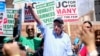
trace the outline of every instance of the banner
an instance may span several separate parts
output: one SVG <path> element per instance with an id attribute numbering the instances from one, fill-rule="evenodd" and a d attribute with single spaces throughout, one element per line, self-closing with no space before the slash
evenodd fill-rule
<path id="1" fill-rule="evenodd" d="M 48 0 L 29 0 L 32 2 L 46 2 Z"/>
<path id="2" fill-rule="evenodd" d="M 28 0 L 13 0 L 13 4 L 22 3 L 28 2 Z"/>
<path id="3" fill-rule="evenodd" d="M 28 22 L 34 22 L 34 19 L 29 10 L 27 7 L 27 4 L 25 2 L 24 13 L 24 20 L 25 24 L 26 22 L 30 23 Z M 34 6 L 32 6 L 33 8 L 34 10 Z M 32 5 L 34 4 L 33 2 Z"/>
<path id="4" fill-rule="evenodd" d="M 50 2 L 39 4 L 36 5 L 36 9 L 37 13 L 42 21 L 50 28 L 52 28 L 52 24 L 54 19 L 55 19 L 55 13 L 54 6 L 55 8 L 55 4 L 52 0 L 52 2 Z"/>
<path id="5" fill-rule="evenodd" d="M 48 0 L 14 0 L 13 3 L 14 4 L 23 3 L 27 3 L 38 2 L 46 2 Z"/>
<path id="6" fill-rule="evenodd" d="M 75 0 L 65 0 L 61 1 L 57 1 L 56 6 L 56 16 L 58 17 L 62 17 L 62 19 L 66 22 L 71 22 L 78 21 L 78 17 L 77 6 L 77 1 Z"/>
<path id="7" fill-rule="evenodd" d="M 14 21 L 14 14 L 17 13 L 17 10 L 16 10 L 12 8 L 7 8 L 7 12 L 6 10 L 7 14 L 7 17 L 8 18 L 4 19 L 3 30 L 3 35 L 6 36 L 12 36 L 13 34 Z"/>
<path id="8" fill-rule="evenodd" d="M 0 36 L 4 35 L 3 24 L 6 24 L 7 23 L 6 12 L 6 5 L 5 1 L 0 1 Z"/>

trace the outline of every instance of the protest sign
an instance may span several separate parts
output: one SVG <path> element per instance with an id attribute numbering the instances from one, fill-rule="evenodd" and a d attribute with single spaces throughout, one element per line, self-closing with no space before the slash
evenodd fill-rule
<path id="1" fill-rule="evenodd" d="M 14 4 L 23 3 L 27 3 L 38 2 L 47 2 L 47 0 L 14 0 L 13 3 Z"/>
<path id="2" fill-rule="evenodd" d="M 30 23 L 28 22 L 34 22 L 34 19 L 29 10 L 27 7 L 27 3 L 25 3 L 24 12 L 24 20 L 25 24 L 26 22 Z M 36 3 L 32 3 L 32 5 L 34 4 Z M 33 6 L 32 6 L 33 8 L 35 7 Z"/>
<path id="3" fill-rule="evenodd" d="M 66 21 L 69 22 L 77 21 L 78 19 L 77 4 L 76 6 L 77 2 L 76 0 L 63 0 L 61 1 L 57 1 L 56 6 L 56 16 L 58 17 L 62 17 L 62 18 L 66 23 Z"/>
<path id="4" fill-rule="evenodd" d="M 52 1 L 50 2 L 38 4 L 37 3 L 36 8 L 37 14 L 38 14 L 40 19 L 50 28 L 52 28 L 52 24 L 54 19 L 55 19 L 55 10 L 54 9 L 55 5 L 54 1 Z"/>
<path id="5" fill-rule="evenodd" d="M 28 0 L 13 0 L 13 4 L 22 3 L 28 2 Z"/>
<path id="6" fill-rule="evenodd" d="M 17 13 L 17 10 L 16 10 L 12 8 L 7 8 L 7 12 L 6 10 L 7 14 L 7 17 L 4 22 L 7 22 L 3 24 L 3 35 L 6 36 L 12 36 L 13 34 L 14 21 L 14 14 Z"/>
<path id="7" fill-rule="evenodd" d="M 4 34 L 3 29 L 3 24 L 6 24 L 7 23 L 6 12 L 6 5 L 5 1 L 0 1 L 0 36 L 2 36 Z"/>
<path id="8" fill-rule="evenodd" d="M 46 2 L 48 0 L 29 0 L 32 2 Z"/>

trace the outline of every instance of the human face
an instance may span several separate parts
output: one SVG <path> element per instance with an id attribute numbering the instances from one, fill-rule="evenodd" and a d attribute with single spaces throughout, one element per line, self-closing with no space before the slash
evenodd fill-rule
<path id="1" fill-rule="evenodd" d="M 54 27 L 53 25 L 54 31 L 57 35 L 60 35 L 63 29 L 63 25 L 58 22 L 54 22 Z"/>
<path id="2" fill-rule="evenodd" d="M 99 46 L 100 46 L 100 36 L 99 34 L 96 38 L 96 45 Z"/>
<path id="3" fill-rule="evenodd" d="M 95 40 L 96 46 L 100 46 L 100 30 L 97 30 L 95 33 L 95 39 L 96 41 Z"/>
<path id="4" fill-rule="evenodd" d="M 29 27 L 28 25 L 26 29 L 27 31 L 28 37 L 34 37 L 34 29 L 33 25 L 29 25 Z"/>
<path id="5" fill-rule="evenodd" d="M 86 31 L 91 31 L 91 27 L 92 28 L 89 23 L 85 23 L 82 25 L 82 29 Z"/>

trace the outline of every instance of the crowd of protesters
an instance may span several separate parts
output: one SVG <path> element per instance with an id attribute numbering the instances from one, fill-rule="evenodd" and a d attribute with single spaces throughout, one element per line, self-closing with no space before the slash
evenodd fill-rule
<path id="1" fill-rule="evenodd" d="M 40 29 L 41 33 L 38 33 L 37 36 L 34 35 L 35 33 L 34 25 L 28 25 L 26 26 L 26 30 L 27 36 L 22 36 L 17 33 L 18 29 L 17 31 L 18 25 L 17 26 L 18 22 L 18 15 L 17 13 L 14 17 L 15 21 L 14 32 L 13 32 L 14 38 L 11 38 L 6 37 L 4 40 L 5 43 L 4 44 L 2 50 L 4 56 L 99 56 L 100 49 L 99 45 L 100 47 L 100 30 L 98 30 L 94 31 L 92 27 L 92 23 L 89 21 L 87 21 L 83 22 L 82 27 L 81 25 L 80 33 L 77 34 L 80 35 L 80 36 L 75 39 L 74 44 L 72 44 L 71 44 L 71 40 L 69 35 L 63 31 L 64 26 L 64 22 L 63 22 L 62 18 L 59 17 L 54 20 L 53 23 L 53 30 L 52 30 L 47 27 L 46 26 L 40 19 L 36 14 L 33 9 L 32 11 L 32 7 L 29 3 L 28 8 L 31 13 L 37 24 L 37 27 Z M 16 39 L 13 39 L 15 38 L 16 36 Z M 73 45 L 73 49 L 72 46 L 72 45 Z"/>

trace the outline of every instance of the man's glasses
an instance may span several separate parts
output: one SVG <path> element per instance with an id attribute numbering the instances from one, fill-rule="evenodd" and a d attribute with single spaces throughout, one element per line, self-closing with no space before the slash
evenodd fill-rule
<path id="1" fill-rule="evenodd" d="M 32 28 L 30 29 L 28 29 L 28 31 L 33 30 L 31 31 L 35 30 Z"/>

